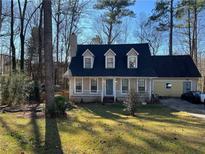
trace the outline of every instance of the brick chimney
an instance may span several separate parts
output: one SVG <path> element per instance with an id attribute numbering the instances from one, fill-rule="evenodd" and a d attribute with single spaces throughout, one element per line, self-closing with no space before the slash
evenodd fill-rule
<path id="1" fill-rule="evenodd" d="M 70 36 L 70 43 L 69 52 L 69 56 L 72 60 L 72 57 L 75 57 L 76 56 L 77 48 L 77 35 L 76 37 L 75 33 L 72 33 Z"/>

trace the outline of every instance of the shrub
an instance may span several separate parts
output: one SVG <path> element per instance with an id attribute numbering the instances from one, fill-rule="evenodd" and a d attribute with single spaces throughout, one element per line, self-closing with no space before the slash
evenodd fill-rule
<path id="1" fill-rule="evenodd" d="M 125 102 L 126 108 L 130 115 L 134 116 L 134 115 L 136 111 L 137 105 L 140 104 L 140 100 L 138 92 L 137 94 L 132 88 L 131 91 L 129 93 L 127 101 Z"/>
<path id="2" fill-rule="evenodd" d="M 64 115 L 67 107 L 67 99 L 63 96 L 55 96 L 55 109 L 56 115 Z"/>
<path id="3" fill-rule="evenodd" d="M 10 106 L 23 104 L 24 103 L 26 102 L 32 88 L 33 84 L 33 83 L 25 74 L 21 73 L 13 73 L 12 75 L 8 76 L 4 76 L 0 77 L 1 93 L 1 104 L 6 104 Z"/>

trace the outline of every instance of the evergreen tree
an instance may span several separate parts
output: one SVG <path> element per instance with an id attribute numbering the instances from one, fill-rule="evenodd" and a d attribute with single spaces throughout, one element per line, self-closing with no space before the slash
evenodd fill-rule
<path id="1" fill-rule="evenodd" d="M 195 63 L 197 64 L 197 56 L 198 51 L 197 47 L 198 37 L 198 14 L 205 9 L 205 0 L 181 0 L 178 4 L 177 8 L 176 17 L 179 20 L 183 20 L 184 17 L 186 19 L 185 23 L 183 23 L 176 26 L 179 28 L 185 28 L 188 30 L 187 35 L 188 36 L 189 52 Z"/>
<path id="2" fill-rule="evenodd" d="M 169 31 L 169 55 L 172 55 L 173 53 L 173 48 L 172 50 L 173 42 L 172 44 L 173 36 L 173 29 L 174 25 L 173 20 L 175 13 L 175 7 L 173 6 L 174 0 L 159 0 L 161 1 L 157 1 L 154 9 L 153 12 L 152 16 L 150 17 L 150 21 L 156 22 L 158 23 L 157 30 L 162 31 Z"/>
<path id="3" fill-rule="evenodd" d="M 134 12 L 127 8 L 130 6 L 135 4 L 135 0 L 98 0 L 94 7 L 95 8 L 99 10 L 103 10 L 105 11 L 102 17 L 103 25 L 103 33 L 106 35 L 107 39 L 107 44 L 112 44 L 115 39 L 119 36 L 120 32 L 119 30 L 115 35 L 113 31 L 115 26 L 121 24 L 122 22 L 122 18 L 125 17 L 129 16 L 132 17 L 135 15 Z"/>

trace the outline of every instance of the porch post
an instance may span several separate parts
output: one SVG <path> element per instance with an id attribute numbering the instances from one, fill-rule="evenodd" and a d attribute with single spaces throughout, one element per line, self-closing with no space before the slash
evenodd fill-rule
<path id="1" fill-rule="evenodd" d="M 103 99 L 104 95 L 103 97 L 104 85 L 104 81 L 102 77 L 102 81 L 101 92 L 101 102 L 103 102 Z"/>
<path id="2" fill-rule="evenodd" d="M 152 89 L 152 79 L 150 77 L 149 82 L 149 98 L 151 101 Z"/>
<path id="3" fill-rule="evenodd" d="M 113 87 L 114 98 L 114 102 L 116 102 L 116 78 L 112 79 L 114 80 Z"/>

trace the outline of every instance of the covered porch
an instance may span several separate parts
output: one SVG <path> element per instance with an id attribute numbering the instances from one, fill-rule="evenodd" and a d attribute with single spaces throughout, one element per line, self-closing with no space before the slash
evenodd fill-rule
<path id="1" fill-rule="evenodd" d="M 70 98 L 74 98 L 74 99 L 79 101 L 82 100 L 86 102 L 95 101 L 99 101 L 103 102 L 104 98 L 107 97 L 113 98 L 114 102 L 117 101 L 126 99 L 131 89 L 135 91 L 140 94 L 140 97 L 148 99 L 151 99 L 151 96 L 153 87 L 152 82 L 152 78 L 132 77 L 127 78 L 125 77 L 74 77 L 70 78 L 70 85 L 69 92 Z"/>

